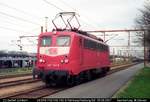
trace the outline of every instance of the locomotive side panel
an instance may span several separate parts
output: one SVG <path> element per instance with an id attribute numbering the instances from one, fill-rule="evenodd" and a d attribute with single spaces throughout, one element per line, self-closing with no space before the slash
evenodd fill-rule
<path id="1" fill-rule="evenodd" d="M 84 57 L 83 56 L 84 60 L 84 67 L 87 69 L 92 69 L 96 68 L 96 69 L 98 68 L 109 67 L 110 62 L 109 59 L 109 51 L 108 46 L 102 43 L 90 40 L 91 39 L 84 39 L 84 45 L 83 43 L 84 49 L 84 53 L 83 51 Z"/>
<path id="2" fill-rule="evenodd" d="M 82 51 L 81 53 L 82 49 L 80 39 L 80 37 L 75 34 L 72 38 L 72 45 L 71 46 L 69 56 L 70 54 L 70 61 L 69 66 L 71 66 L 67 68 L 70 69 L 71 69 L 73 74 L 73 75 L 77 75 L 78 74 L 82 71 L 82 66 L 81 68 L 82 64 L 82 60 L 81 55 L 82 57 Z"/>

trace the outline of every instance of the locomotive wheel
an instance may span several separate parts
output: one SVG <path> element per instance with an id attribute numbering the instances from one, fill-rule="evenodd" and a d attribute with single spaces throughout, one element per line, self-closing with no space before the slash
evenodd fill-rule
<path id="1" fill-rule="evenodd" d="M 50 77 L 52 76 L 46 75 L 47 76 L 43 75 L 43 78 L 42 76 L 44 83 L 45 81 L 46 87 L 52 86 L 56 86 L 56 83 L 54 79 L 52 78 Z"/>
<path id="2" fill-rule="evenodd" d="M 74 81 L 75 85 L 77 85 L 81 84 L 82 81 L 81 80 L 80 74 L 76 76 L 75 77 Z"/>
<path id="3" fill-rule="evenodd" d="M 107 69 L 106 68 L 102 68 L 102 72 L 101 75 L 102 77 L 106 76 L 107 72 Z"/>
<path id="4" fill-rule="evenodd" d="M 67 78 L 67 85 L 69 86 L 73 86 L 75 84 L 75 80 L 74 76 L 69 76 L 71 77 Z"/>
<path id="5" fill-rule="evenodd" d="M 50 85 L 49 83 L 45 83 L 45 87 L 47 88 L 51 86 Z"/>
<path id="6" fill-rule="evenodd" d="M 92 80 L 92 76 L 90 70 L 86 72 L 88 73 L 86 74 L 87 76 L 87 81 L 88 81 Z"/>
<path id="7" fill-rule="evenodd" d="M 107 70 L 107 72 L 110 71 L 110 67 L 108 67 Z"/>
<path id="8" fill-rule="evenodd" d="M 33 79 L 37 78 L 36 77 L 36 76 L 33 72 Z"/>
<path id="9" fill-rule="evenodd" d="M 45 85 L 47 88 L 52 86 L 53 87 L 57 85 L 56 83 L 52 82 L 45 82 Z"/>
<path id="10" fill-rule="evenodd" d="M 49 81 L 50 86 L 56 86 L 57 84 L 56 79 L 52 78 L 50 78 Z"/>
<path id="11" fill-rule="evenodd" d="M 56 82 L 52 82 L 51 81 L 50 86 L 56 86 L 57 85 Z"/>
<path id="12" fill-rule="evenodd" d="M 37 78 L 40 79 L 41 77 L 41 75 L 37 75 Z"/>
<path id="13" fill-rule="evenodd" d="M 97 72 L 96 74 L 94 70 L 92 70 L 91 73 L 91 79 L 96 79 L 98 76 Z"/>
<path id="14" fill-rule="evenodd" d="M 86 82 L 91 80 L 92 78 L 92 76 L 90 70 L 84 72 L 83 81 Z"/>
<path id="15" fill-rule="evenodd" d="M 34 80 L 36 78 L 36 74 L 34 69 L 32 72 L 33 78 Z"/>

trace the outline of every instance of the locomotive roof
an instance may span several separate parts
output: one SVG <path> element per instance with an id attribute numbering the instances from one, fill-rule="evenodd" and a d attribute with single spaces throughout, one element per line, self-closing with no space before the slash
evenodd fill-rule
<path id="1" fill-rule="evenodd" d="M 94 35 L 88 33 L 84 31 L 78 30 L 73 29 L 75 30 L 68 30 L 64 29 L 66 30 L 54 30 L 51 32 L 45 32 L 40 34 L 39 36 L 44 36 L 45 34 L 45 36 L 56 33 L 57 32 L 69 32 L 69 35 L 71 33 L 75 33 L 85 36 L 94 40 L 99 41 L 106 45 L 108 44 L 104 43 L 102 39 L 100 38 L 98 38 Z"/>

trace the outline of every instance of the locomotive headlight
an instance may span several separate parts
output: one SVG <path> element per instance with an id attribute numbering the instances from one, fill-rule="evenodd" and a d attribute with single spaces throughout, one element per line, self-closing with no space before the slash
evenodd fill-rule
<path id="1" fill-rule="evenodd" d="M 68 59 L 64 59 L 64 62 L 67 63 L 70 61 Z"/>
<path id="2" fill-rule="evenodd" d="M 40 59 L 39 58 L 39 62 L 42 62 L 44 60 Z"/>
<path id="3" fill-rule="evenodd" d="M 61 60 L 62 65 L 64 63 L 68 64 L 67 63 L 70 61 L 68 59 L 65 59 Z"/>
<path id="4" fill-rule="evenodd" d="M 43 64 L 44 63 L 47 61 L 43 60 Z"/>
<path id="5" fill-rule="evenodd" d="M 64 60 L 61 60 L 61 63 L 64 63 Z"/>
<path id="6" fill-rule="evenodd" d="M 45 60 L 43 59 L 39 59 L 40 64 L 41 63 L 45 63 Z"/>

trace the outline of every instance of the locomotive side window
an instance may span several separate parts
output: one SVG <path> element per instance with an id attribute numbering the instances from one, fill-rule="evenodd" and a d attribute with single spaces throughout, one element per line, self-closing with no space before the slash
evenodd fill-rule
<path id="1" fill-rule="evenodd" d="M 84 40 L 84 47 L 90 49 L 96 50 L 97 48 L 97 43 L 93 41 L 85 39 Z"/>
<path id="2" fill-rule="evenodd" d="M 57 44 L 55 45 L 60 46 L 69 46 L 70 44 L 70 36 L 58 36 L 57 39 L 57 43 L 56 41 Z"/>
<path id="3" fill-rule="evenodd" d="M 41 46 L 51 46 L 52 39 L 50 38 L 52 37 L 44 36 L 46 37 L 42 37 L 41 40 Z"/>
<path id="4" fill-rule="evenodd" d="M 99 51 L 108 51 L 108 46 L 101 44 L 100 43 L 98 47 Z"/>
<path id="5" fill-rule="evenodd" d="M 85 39 L 84 40 L 84 48 L 90 48 L 90 44 L 89 40 Z"/>
<path id="6" fill-rule="evenodd" d="M 84 48 L 95 50 L 102 51 L 108 51 L 108 46 L 104 45 L 100 43 L 95 42 L 87 39 L 84 39 Z"/>

